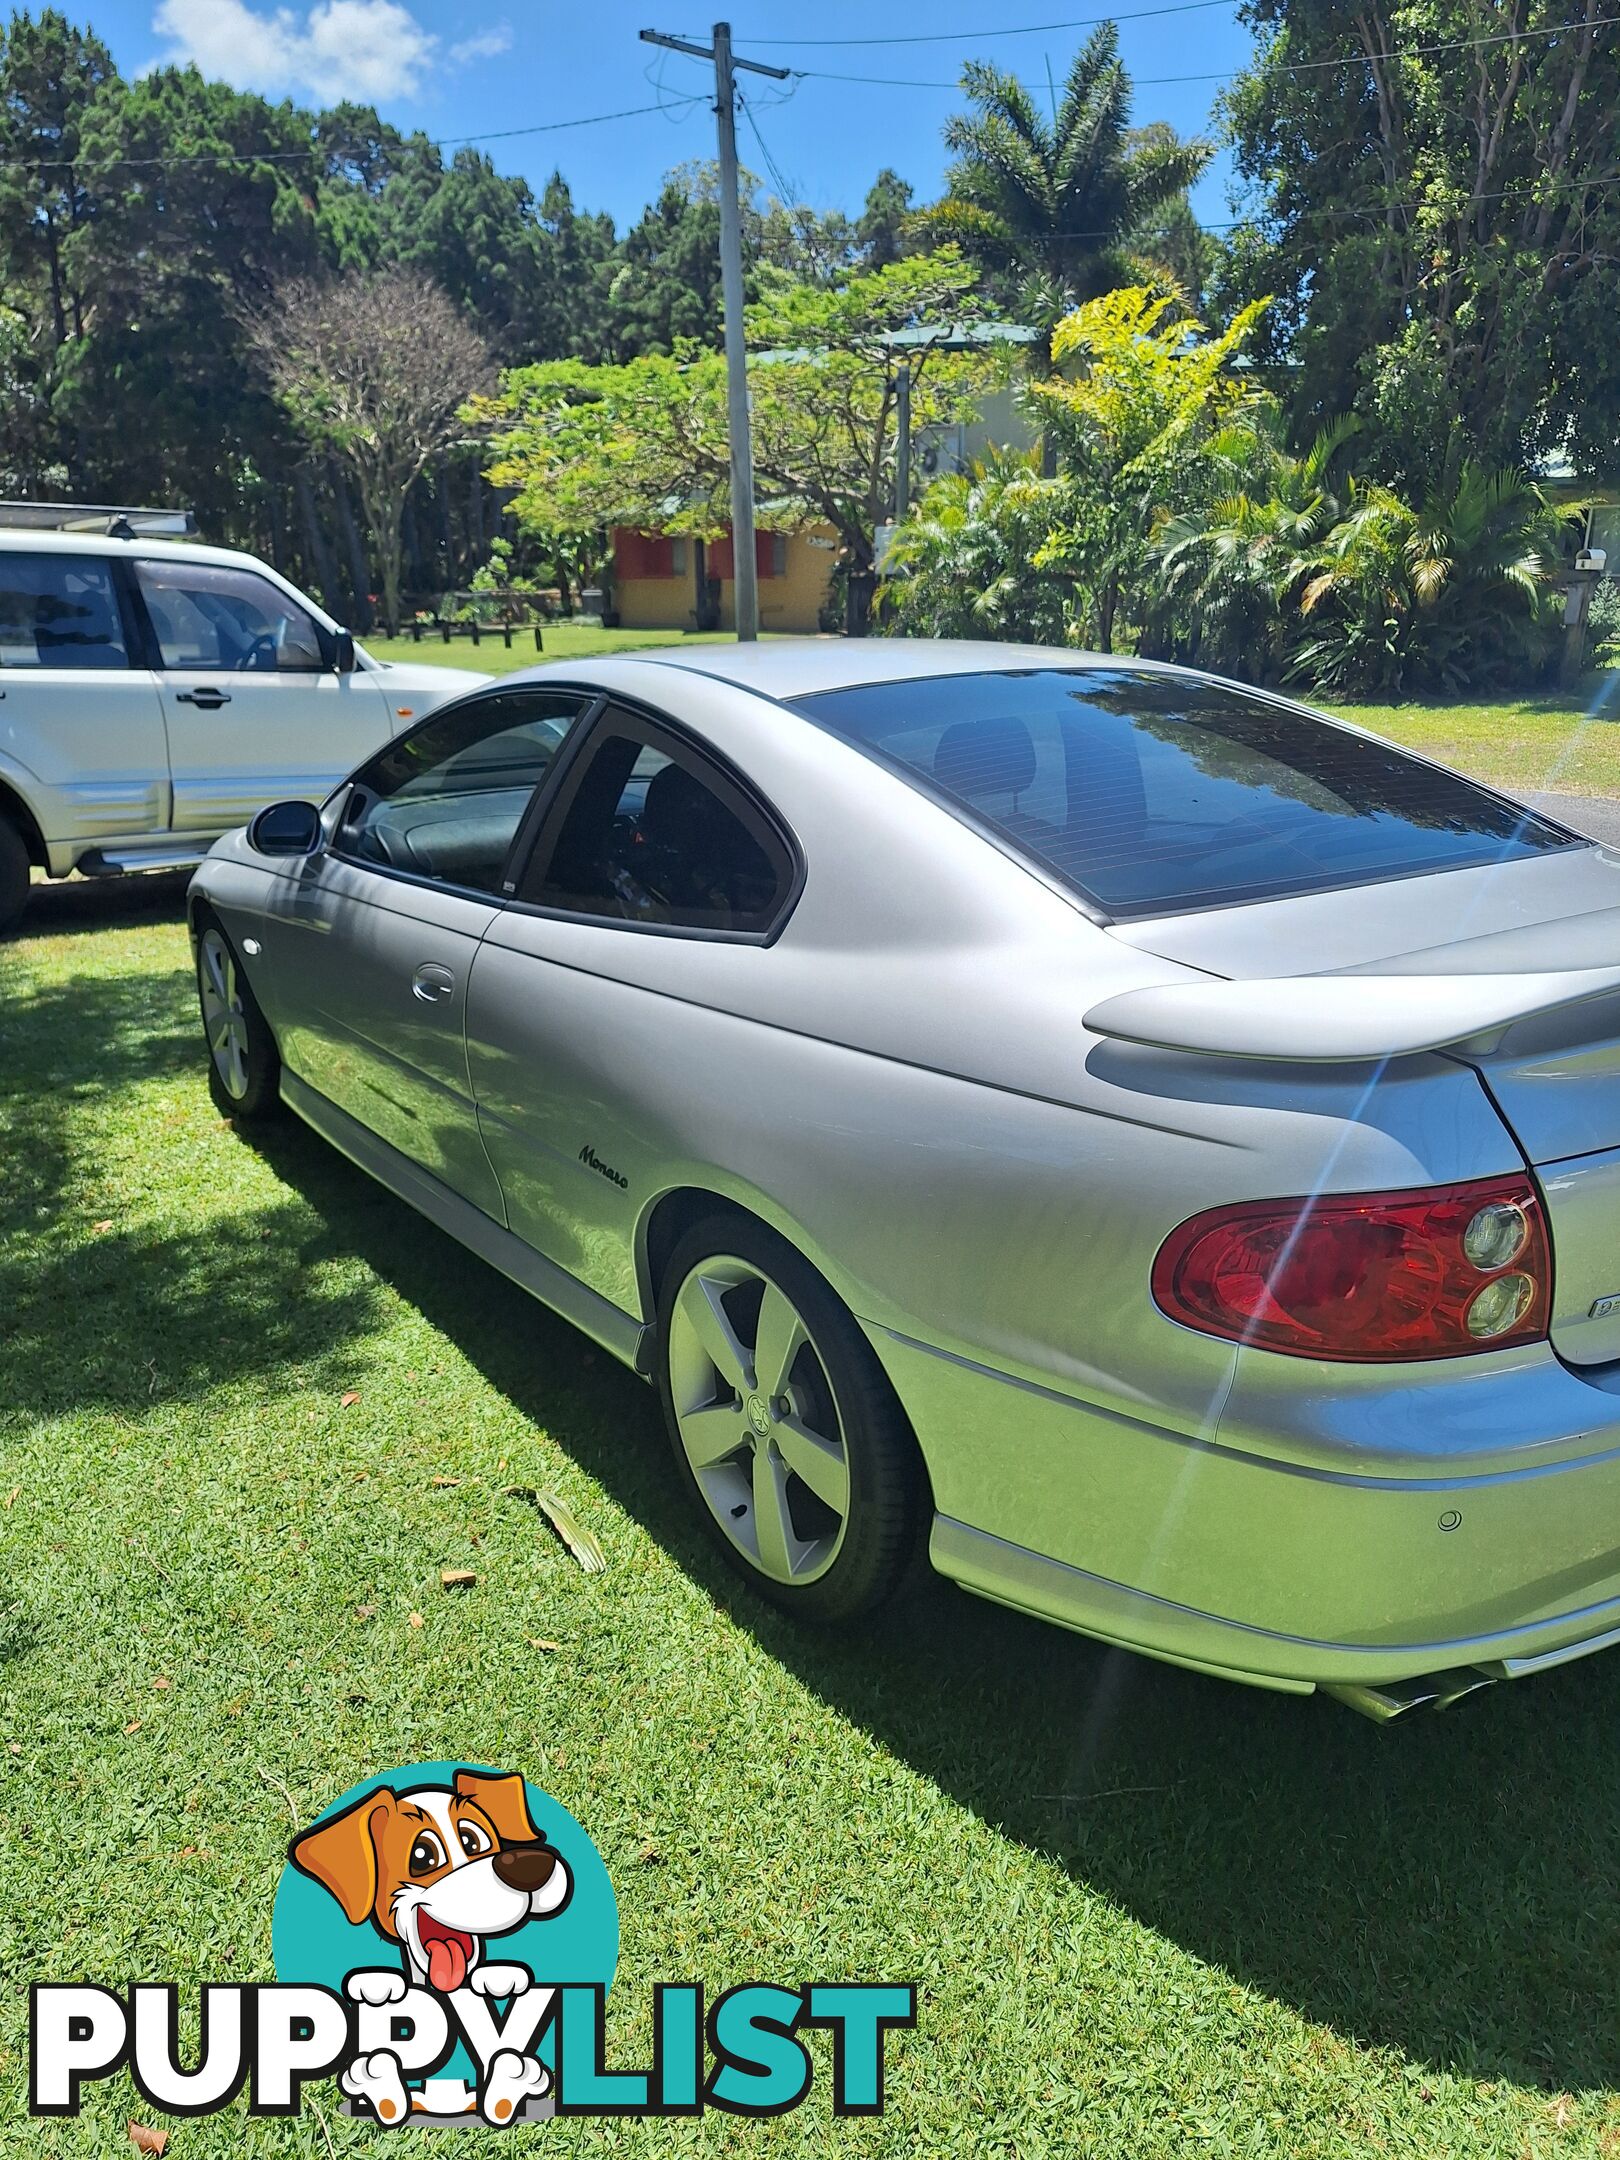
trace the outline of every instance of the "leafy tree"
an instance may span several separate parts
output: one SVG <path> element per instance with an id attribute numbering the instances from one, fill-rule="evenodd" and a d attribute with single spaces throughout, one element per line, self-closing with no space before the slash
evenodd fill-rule
<path id="1" fill-rule="evenodd" d="M 311 272 L 322 259 L 320 188 L 307 123 L 290 107 L 234 91 L 189 69 L 163 69 L 99 95 L 83 121 L 80 154 L 96 213 L 75 238 L 72 262 L 93 300 L 93 331 L 79 347 L 59 411 L 77 449 L 76 483 L 93 495 L 190 502 L 213 529 L 243 530 L 244 508 L 265 474 L 291 455 L 292 436 L 245 358 L 239 311 L 264 299 L 278 278 Z"/>
<path id="2" fill-rule="evenodd" d="M 1350 508 L 1308 557 L 1299 596 L 1302 635 L 1293 652 L 1289 674 L 1335 694 L 1398 695 L 1413 689 L 1450 691 L 1532 673 L 1546 660 L 1556 608 L 1550 581 L 1558 563 L 1561 519 L 1534 485 L 1512 469 L 1493 472 L 1466 457 L 1442 474 L 1415 509 L 1380 486 L 1354 486 Z"/>
<path id="3" fill-rule="evenodd" d="M 296 279 L 283 284 L 244 316 L 250 341 L 268 382 L 302 434 L 313 443 L 328 445 L 353 473 L 381 578 L 384 617 L 391 633 L 397 633 L 400 616 L 402 520 L 409 491 L 435 456 L 464 433 L 459 410 L 487 373 L 488 348 L 440 290 L 416 272 L 396 269 L 332 280 Z"/>
<path id="4" fill-rule="evenodd" d="M 1261 40 L 1256 61 L 1227 95 L 1238 168 L 1254 192 L 1255 217 L 1233 240 L 1226 291 L 1277 295 L 1257 356 L 1280 367 L 1296 438 L 1346 409 L 1364 416 L 1368 464 L 1386 483 L 1421 492 L 1468 454 L 1487 466 L 1520 461 L 1539 446 L 1567 440 L 1607 465 L 1620 444 L 1620 362 L 1612 332 L 1612 265 L 1620 245 L 1613 149 L 1620 123 L 1620 48 L 1597 0 L 1519 0 L 1489 9 L 1472 0 L 1246 0 L 1242 12 Z"/>
<path id="5" fill-rule="evenodd" d="M 0 442 L 7 467 L 24 493 L 47 482 L 59 458 L 79 485 L 84 467 L 79 445 L 71 429 L 54 423 L 87 333 L 91 312 L 78 245 L 96 210 L 96 194 L 81 165 L 84 124 L 105 90 L 119 81 L 109 52 L 100 40 L 73 27 L 59 11 L 47 8 L 38 19 L 14 16 L 0 51 L 0 266 L 10 321 L 6 347 L 12 392 L 0 413 Z"/>
<path id="6" fill-rule="evenodd" d="M 863 210 L 854 232 L 866 268 L 879 269 L 916 250 L 917 244 L 910 230 L 914 190 L 891 167 L 881 169 L 866 197 Z"/>
<path id="7" fill-rule="evenodd" d="M 1315 549 L 1344 513 L 1350 488 L 1342 470 L 1345 450 L 1358 424 L 1348 416 L 1323 431 L 1304 457 L 1287 452 L 1282 411 L 1269 399 L 1259 399 L 1212 439 L 1209 448 L 1216 494 L 1206 504 L 1181 508 L 1159 525 L 1152 540 L 1156 571 L 1144 613 L 1144 650 L 1253 681 L 1277 680 L 1289 662 L 1289 640 L 1298 629 L 1297 602 Z"/>
<path id="8" fill-rule="evenodd" d="M 1213 154 L 1207 144 L 1179 142 L 1168 130 L 1132 144 L 1129 127 L 1131 86 L 1118 54 L 1117 27 L 1107 22 L 1095 29 L 1072 63 L 1054 121 L 1047 121 L 1034 97 L 1016 78 L 987 63 L 970 62 L 961 79 L 973 110 L 948 122 L 944 140 L 954 154 L 944 199 L 927 214 L 933 228 L 986 263 L 1005 297 L 1045 331 L 1067 310 L 1131 279 L 1129 250 L 1133 235 L 1195 180 Z"/>
<path id="9" fill-rule="evenodd" d="M 1044 555 L 1046 540 L 1064 508 L 1062 482 L 1041 475 L 1039 453 L 1002 452 L 975 466 L 970 473 L 944 475 L 930 487 L 913 517 L 899 527 L 891 544 L 877 607 L 885 627 L 909 636 L 1008 640 L 1054 645 L 1079 644 L 1084 601 L 1067 569 L 1054 567 Z"/>
<path id="10" fill-rule="evenodd" d="M 1141 622 L 1153 532 L 1169 511 L 1206 498 L 1222 473 L 1223 441 L 1256 395 L 1234 368 L 1265 306 L 1253 302 L 1214 337 L 1181 315 L 1172 297 L 1131 286 L 1089 302 L 1060 322 L 1052 340 L 1055 360 L 1074 360 L 1077 372 L 1031 383 L 1026 391 L 1056 449 L 1065 486 L 1061 510 L 1037 560 L 1037 567 L 1061 566 L 1094 597 L 1094 639 L 1102 651 L 1112 650 L 1121 606 Z"/>
<path id="11" fill-rule="evenodd" d="M 850 593 L 850 628 L 864 630 L 874 573 L 875 528 L 892 506 L 896 453 L 894 358 L 886 339 L 896 328 L 960 318 L 975 277 L 956 249 L 947 249 L 852 275 L 835 289 L 762 273 L 762 298 L 748 310 L 748 341 L 762 352 L 751 368 L 755 466 L 764 523 L 786 531 L 824 522 L 835 529 Z M 494 435 L 491 480 L 515 491 L 512 513 L 536 534 L 585 533 L 614 523 L 718 537 L 729 524 L 729 466 L 724 363 L 719 354 L 683 344 L 674 355 L 646 354 L 627 364 L 593 368 L 570 362 L 506 371 L 499 394 L 474 408 Z M 981 356 L 921 349 L 911 354 L 913 426 L 920 428 L 961 417 L 993 365 Z"/>
<path id="12" fill-rule="evenodd" d="M 672 174 L 657 201 L 622 238 L 609 290 L 612 356 L 625 361 L 646 353 L 669 353 L 687 339 L 710 345 L 718 343 L 721 327 L 720 216 L 717 202 L 693 196 Z"/>

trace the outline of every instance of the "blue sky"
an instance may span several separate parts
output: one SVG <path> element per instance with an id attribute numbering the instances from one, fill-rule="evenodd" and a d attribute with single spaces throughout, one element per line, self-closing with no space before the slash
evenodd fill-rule
<path id="1" fill-rule="evenodd" d="M 185 58 L 239 86 L 318 105 L 347 95 L 373 103 L 397 126 L 424 128 L 442 139 L 487 135 L 648 105 L 664 108 L 605 123 L 487 143 L 499 166 L 541 182 L 560 165 L 582 207 L 609 209 L 621 226 L 637 215 L 670 165 L 713 154 L 713 111 L 695 98 L 707 73 L 698 62 L 640 44 L 636 31 L 647 25 L 707 42 L 709 24 L 675 0 L 313 0 L 101 0 L 82 8 L 64 0 L 71 15 L 94 26 L 128 74 L 162 59 Z M 925 198 L 937 190 L 944 162 L 939 129 L 961 98 L 951 87 L 965 57 L 992 58 L 1044 93 L 1049 66 L 1058 83 L 1085 29 L 1068 16 L 1096 14 L 1096 0 L 953 0 L 923 7 L 903 0 L 820 0 L 814 5 L 735 0 L 731 19 L 737 51 L 807 72 L 791 84 L 744 78 L 753 121 L 790 189 L 816 207 L 857 209 L 878 167 L 892 164 Z M 1123 56 L 1138 84 L 1135 119 L 1166 119 L 1185 134 L 1207 129 L 1218 81 L 1151 79 L 1224 75 L 1243 62 L 1251 46 L 1231 0 L 1171 8 L 1162 0 L 1123 0 L 1119 16 Z M 1222 158 L 1198 190 L 1198 210 L 1211 222 L 1226 216 L 1227 162 Z M 761 147 L 745 117 L 741 144 L 743 160 L 771 184 Z M 1048 26 L 1028 36 L 1013 31 L 1031 22 Z M 892 78 L 888 83 L 828 77 Z"/>

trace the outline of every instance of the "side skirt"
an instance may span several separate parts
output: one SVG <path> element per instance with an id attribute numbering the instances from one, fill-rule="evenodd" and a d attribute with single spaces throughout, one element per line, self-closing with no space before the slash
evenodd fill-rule
<path id="1" fill-rule="evenodd" d="M 439 1227 L 573 1325 L 644 1379 L 651 1374 L 654 1330 L 594 1292 L 414 1164 L 284 1067 L 279 1091 L 289 1107 L 342 1154 Z"/>

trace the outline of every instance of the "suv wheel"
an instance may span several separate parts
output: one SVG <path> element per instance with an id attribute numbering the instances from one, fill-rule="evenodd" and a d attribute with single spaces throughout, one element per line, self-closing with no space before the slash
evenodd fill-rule
<path id="1" fill-rule="evenodd" d="M 205 913 L 198 920 L 197 973 L 200 1006 L 209 1055 L 209 1085 L 215 1104 L 226 1118 L 246 1122 L 264 1119 L 279 1110 L 280 1059 L 276 1044 L 218 920 Z"/>
<path id="2" fill-rule="evenodd" d="M 849 1621 L 876 1609 L 893 1591 L 913 1549 L 920 1512 L 919 1464 L 912 1435 L 888 1380 L 856 1322 L 813 1267 L 773 1232 L 746 1217 L 721 1216 L 698 1225 L 680 1240 L 665 1272 L 660 1303 L 659 1387 L 678 1467 L 727 1559 L 761 1592 L 789 1612 L 829 1622 Z"/>
<path id="3" fill-rule="evenodd" d="M 30 866 L 27 848 L 21 835 L 9 819 L 0 815 L 0 933 L 8 931 L 22 916 L 28 900 L 30 888 Z"/>

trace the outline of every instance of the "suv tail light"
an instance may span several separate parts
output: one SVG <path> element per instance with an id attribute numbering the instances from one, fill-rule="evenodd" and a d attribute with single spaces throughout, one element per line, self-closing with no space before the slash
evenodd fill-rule
<path id="1" fill-rule="evenodd" d="M 1551 1257 L 1543 1211 L 1533 1182 L 1523 1175 L 1415 1191 L 1319 1196 L 1224 1207 L 1193 1217 L 1171 1233 L 1156 1256 L 1151 1277 L 1154 1300 L 1167 1316 L 1205 1333 L 1300 1357 L 1359 1362 L 1435 1359 L 1520 1344 L 1546 1336 L 1550 1306 Z"/>

